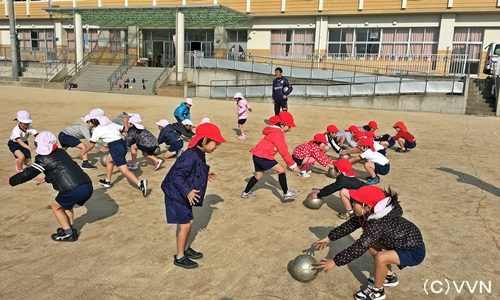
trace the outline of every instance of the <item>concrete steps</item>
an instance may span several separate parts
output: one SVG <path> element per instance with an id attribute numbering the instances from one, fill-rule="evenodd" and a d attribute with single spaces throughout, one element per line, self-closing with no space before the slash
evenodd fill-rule
<path id="1" fill-rule="evenodd" d="M 470 115 L 494 116 L 496 108 L 495 105 L 495 98 L 492 92 L 493 81 L 490 79 L 471 79 L 469 87 L 469 91 L 465 114 Z"/>
<path id="2" fill-rule="evenodd" d="M 113 66 L 97 65 L 90 64 L 82 70 L 78 76 L 72 81 L 78 84 L 77 90 L 81 90 L 99 92 L 110 92 L 110 84 L 107 80 L 110 75 L 117 69 L 117 66 Z"/>
<path id="3" fill-rule="evenodd" d="M 129 89 L 118 89 L 116 86 L 112 88 L 114 92 L 125 94 L 148 95 L 153 95 L 153 85 L 156 79 L 161 75 L 165 68 L 141 67 L 131 67 L 123 77 L 118 82 L 124 85 L 125 79 L 135 79 L 136 83 L 129 83 Z M 163 82 L 159 82 L 160 86 Z"/>

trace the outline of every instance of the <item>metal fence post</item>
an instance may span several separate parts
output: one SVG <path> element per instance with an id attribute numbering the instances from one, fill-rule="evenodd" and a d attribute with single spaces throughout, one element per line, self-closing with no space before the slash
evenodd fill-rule
<path id="1" fill-rule="evenodd" d="M 402 94 L 401 93 L 402 78 L 402 77 L 400 74 L 399 82 L 398 95 Z"/>
<path id="2" fill-rule="evenodd" d="M 428 93 L 427 92 L 428 80 L 428 74 L 427 72 L 425 79 L 425 83 L 424 94 Z"/>

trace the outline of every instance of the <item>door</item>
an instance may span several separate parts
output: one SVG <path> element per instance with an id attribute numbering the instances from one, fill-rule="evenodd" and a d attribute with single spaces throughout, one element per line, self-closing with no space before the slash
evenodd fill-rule
<path id="1" fill-rule="evenodd" d="M 153 41 L 152 61 L 152 67 L 164 67 L 164 59 L 165 55 L 164 50 L 164 42 L 161 42 Z"/>

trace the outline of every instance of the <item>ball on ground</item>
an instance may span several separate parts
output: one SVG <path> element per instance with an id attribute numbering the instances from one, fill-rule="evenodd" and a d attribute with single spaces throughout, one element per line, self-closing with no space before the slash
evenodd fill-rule
<path id="1" fill-rule="evenodd" d="M 308 195 L 306 199 L 303 202 L 304 206 L 305 206 L 310 209 L 316 210 L 320 208 L 323 205 L 324 201 L 318 198 L 315 198 L 309 195 Z"/>
<path id="2" fill-rule="evenodd" d="M 294 260 L 289 263 L 288 270 L 291 276 L 296 280 L 300 282 L 305 283 L 310 282 L 316 278 L 320 270 L 317 270 L 314 265 L 316 264 L 316 259 L 309 255 L 305 254 L 300 254 L 302 255 L 297 256 Z"/>

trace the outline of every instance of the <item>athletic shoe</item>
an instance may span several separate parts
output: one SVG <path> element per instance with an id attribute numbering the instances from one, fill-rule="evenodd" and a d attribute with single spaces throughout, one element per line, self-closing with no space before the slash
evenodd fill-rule
<path id="1" fill-rule="evenodd" d="M 284 197 L 283 195 L 285 201 L 294 200 L 297 195 L 299 195 L 299 191 L 296 191 L 289 189 L 285 195 L 284 193 Z"/>
<path id="2" fill-rule="evenodd" d="M 310 173 L 309 173 L 306 171 L 300 171 L 298 174 L 298 176 L 302 177 L 307 178 L 311 177 Z"/>
<path id="3" fill-rule="evenodd" d="M 203 253 L 195 251 L 195 250 L 190 247 L 184 251 L 184 257 L 187 257 L 189 259 L 199 259 L 203 258 Z"/>
<path id="4" fill-rule="evenodd" d="M 135 163 L 128 163 L 127 166 L 129 170 L 134 170 L 138 169 L 138 165 L 137 163 L 133 164 Z"/>
<path id="5" fill-rule="evenodd" d="M 110 188 L 111 186 L 111 181 L 106 179 L 100 179 L 99 182 L 101 185 L 107 188 Z"/>
<path id="6" fill-rule="evenodd" d="M 240 195 L 240 197 L 244 199 L 251 198 L 255 198 L 256 196 L 256 194 L 255 193 L 250 191 L 251 192 L 246 193 L 243 191 Z"/>
<path id="7" fill-rule="evenodd" d="M 337 216 L 342 219 L 348 220 L 354 216 L 354 214 L 353 213 L 345 212 L 343 213 L 338 213 Z"/>
<path id="8" fill-rule="evenodd" d="M 375 185 L 379 183 L 380 183 L 380 178 L 378 177 L 374 177 L 376 178 L 371 178 L 368 180 L 366 182 L 367 185 Z"/>
<path id="9" fill-rule="evenodd" d="M 382 300 L 386 298 L 385 292 L 383 288 L 378 289 L 371 285 L 368 286 L 368 287 L 363 290 L 361 290 L 355 294 L 353 295 L 355 300 Z"/>
<path id="10" fill-rule="evenodd" d="M 397 148 L 395 151 L 399 153 L 405 153 L 410 151 L 410 149 L 405 149 Z"/>
<path id="11" fill-rule="evenodd" d="M 92 169 L 96 169 L 98 168 L 90 163 L 91 162 L 85 161 L 87 162 L 83 162 L 81 166 L 83 168 Z"/>
<path id="12" fill-rule="evenodd" d="M 154 163 L 154 169 L 155 171 L 158 170 L 163 162 L 163 160 L 159 159 L 158 161 Z"/>
<path id="13" fill-rule="evenodd" d="M 77 233 L 73 230 L 71 234 L 66 234 L 64 230 L 58 230 L 58 232 L 52 234 L 51 236 L 52 240 L 60 242 L 73 242 L 77 240 L 78 238 L 78 237 Z"/>
<path id="14" fill-rule="evenodd" d="M 313 171 L 309 170 L 308 169 L 307 174 L 311 174 L 312 172 Z"/>
<path id="15" fill-rule="evenodd" d="M 74 226 L 75 225 L 71 225 L 71 227 L 77 239 L 78 239 L 79 235 L 79 234 L 76 228 L 72 226 Z M 60 227 L 56 229 L 57 234 L 59 234 L 61 231 L 64 232 L 64 229 Z"/>
<path id="16" fill-rule="evenodd" d="M 148 180 L 140 180 L 139 187 L 144 197 L 148 196 L 147 195 L 147 188 Z"/>
<path id="17" fill-rule="evenodd" d="M 238 139 L 243 140 L 247 139 L 246 138 L 246 135 L 240 135 L 239 134 Z"/>
<path id="18" fill-rule="evenodd" d="M 383 284 L 384 287 L 393 287 L 398 285 L 399 283 L 399 281 L 395 273 L 392 275 L 387 275 Z M 373 285 L 375 281 L 374 278 L 375 277 L 370 277 L 366 280 L 368 280 L 369 284 Z"/>
<path id="19" fill-rule="evenodd" d="M 174 257 L 174 265 L 182 267 L 188 269 L 193 269 L 198 267 L 198 263 L 185 256 L 181 257 L 183 258 L 178 259 L 176 255 Z"/>

